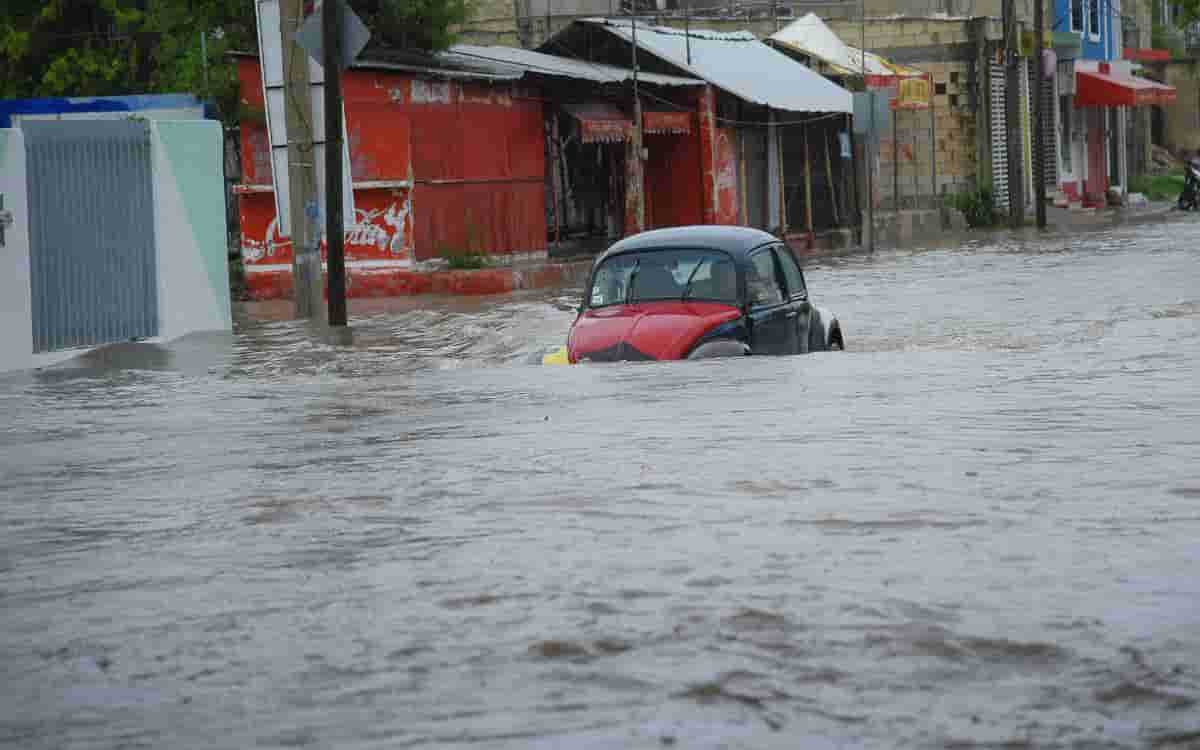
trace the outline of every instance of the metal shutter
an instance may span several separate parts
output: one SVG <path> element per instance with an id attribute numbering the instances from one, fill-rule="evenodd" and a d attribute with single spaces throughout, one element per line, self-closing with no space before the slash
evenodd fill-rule
<path id="1" fill-rule="evenodd" d="M 1042 104 L 1042 131 L 1039 138 L 1034 139 L 1032 153 L 1035 160 L 1044 153 L 1044 184 L 1052 191 L 1057 189 L 1058 180 L 1057 175 L 1056 126 L 1057 104 L 1054 92 L 1054 83 L 1053 79 L 1040 82 L 1036 81 L 1036 68 L 1031 62 L 1028 66 L 1028 91 L 1035 91 L 1040 93 Z M 1030 110 L 1030 122 L 1034 121 Z M 1034 172 L 1030 171 L 1031 179 Z M 1032 107 L 1032 98 L 1029 105 Z"/>
<path id="2" fill-rule="evenodd" d="M 1005 71 L 1002 65 L 992 62 L 989 66 L 989 94 L 991 121 L 991 141 L 992 187 L 996 210 L 1007 211 L 1009 204 L 1007 153 L 1007 132 L 1005 90 Z"/>

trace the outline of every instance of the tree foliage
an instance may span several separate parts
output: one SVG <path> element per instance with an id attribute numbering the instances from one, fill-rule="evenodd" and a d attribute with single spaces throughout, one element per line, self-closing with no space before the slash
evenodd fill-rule
<path id="1" fill-rule="evenodd" d="M 1186 27 L 1200 20 L 1200 0 L 1169 0 L 1169 4 L 1177 10 L 1174 16 L 1176 25 L 1181 28 Z"/>
<path id="2" fill-rule="evenodd" d="M 0 98 L 30 98 L 50 96 L 89 96 L 158 93 L 192 93 L 215 102 L 226 120 L 237 119 L 236 65 L 229 52 L 256 50 L 254 0 L 3 0 L 0 6 Z M 351 0 L 351 5 L 372 31 L 373 44 L 424 50 L 440 49 L 452 42 L 451 28 L 467 20 L 470 0 Z"/>

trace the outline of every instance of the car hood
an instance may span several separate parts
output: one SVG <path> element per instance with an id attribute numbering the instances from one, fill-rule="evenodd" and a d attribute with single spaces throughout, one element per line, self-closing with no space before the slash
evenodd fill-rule
<path id="1" fill-rule="evenodd" d="M 571 362 L 584 360 L 601 361 L 679 359 L 685 356 L 698 339 L 713 328 L 741 317 L 741 311 L 729 304 L 698 302 L 670 302 L 665 301 L 613 306 L 584 311 L 572 327 L 568 345 Z"/>

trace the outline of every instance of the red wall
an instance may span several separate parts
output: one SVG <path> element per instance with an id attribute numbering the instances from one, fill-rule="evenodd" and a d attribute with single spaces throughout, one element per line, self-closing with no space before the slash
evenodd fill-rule
<path id="1" fill-rule="evenodd" d="M 354 70 L 346 72 L 343 82 L 352 174 L 354 182 L 409 181 L 412 187 L 355 188 L 355 203 L 361 231 L 347 233 L 347 260 L 373 260 L 435 257 L 444 249 L 500 254 L 544 250 L 546 245 L 542 103 L 512 84 L 496 85 L 422 80 L 403 73 Z M 242 196 L 243 248 L 276 246 L 274 251 L 248 263 L 291 263 L 290 242 L 273 242 L 266 234 L 275 214 L 270 193 Z M 242 121 L 242 158 L 245 184 L 269 185 L 271 180 L 269 150 L 264 119 Z M 264 107 L 258 61 L 246 58 L 239 65 L 242 101 L 259 112 Z"/>
<path id="2" fill-rule="evenodd" d="M 699 224 L 703 223 L 703 201 L 700 139 L 695 115 L 693 116 L 692 132 L 685 135 L 647 135 L 644 140 L 649 153 L 645 174 L 646 189 L 645 194 L 648 229 Z"/>

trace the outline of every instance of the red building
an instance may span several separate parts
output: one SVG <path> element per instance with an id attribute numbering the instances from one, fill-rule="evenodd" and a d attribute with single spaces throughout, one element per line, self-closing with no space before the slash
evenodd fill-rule
<path id="1" fill-rule="evenodd" d="M 520 82 L 520 76 L 442 69 L 427 69 L 379 63 L 353 68 L 342 76 L 356 216 L 353 229 L 344 236 L 351 295 L 404 294 L 420 283 L 411 272 L 416 262 L 433 259 L 444 253 L 475 252 L 499 255 L 545 252 L 543 103 L 536 93 Z M 276 226 L 266 119 L 247 117 L 240 122 L 243 183 L 239 188 L 242 247 L 248 289 L 253 296 L 265 298 L 290 295 L 292 252 L 290 239 L 280 234 Z M 238 62 L 242 101 L 249 112 L 263 111 L 263 90 L 258 59 L 245 57 Z"/>
<path id="2" fill-rule="evenodd" d="M 729 110 L 730 93 L 684 71 L 642 71 L 636 88 L 643 113 L 642 152 L 635 153 L 633 72 L 623 67 L 512 48 L 459 46 L 442 55 L 363 61 L 342 76 L 355 210 L 355 223 L 345 236 L 349 296 L 378 296 L 430 291 L 429 261 L 454 253 L 486 254 L 501 262 L 546 256 L 549 247 L 581 241 L 586 249 L 597 249 L 625 234 L 671 225 L 748 223 L 767 227 L 780 220 L 775 184 L 765 184 L 768 173 L 781 174 L 778 149 L 767 147 L 765 115 L 757 142 L 738 132 L 748 123 L 731 121 L 741 110 Z M 292 247 L 276 225 L 269 140 L 266 126 L 259 60 L 244 56 L 239 62 L 241 97 L 246 113 L 241 124 L 242 185 L 238 186 L 243 260 L 248 290 L 257 299 L 291 295 Z M 808 70 L 773 51 L 772 64 Z M 733 54 L 745 45 L 726 44 Z"/>

